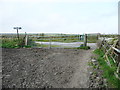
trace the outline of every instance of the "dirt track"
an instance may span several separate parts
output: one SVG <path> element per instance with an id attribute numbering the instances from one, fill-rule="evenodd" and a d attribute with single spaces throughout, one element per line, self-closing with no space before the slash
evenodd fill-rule
<path id="1" fill-rule="evenodd" d="M 74 88 L 72 87 L 81 88 L 87 88 L 88 86 L 88 82 L 89 78 L 88 73 L 88 62 L 90 59 L 92 50 L 86 50 L 68 49 L 36 49 L 26 49 L 22 48 L 24 49 L 3 49 L 2 54 L 2 62 L 3 60 L 2 66 L 3 64 L 2 71 L 3 76 L 2 81 L 2 86 L 8 88 L 6 87 L 26 88 L 41 88 L 45 87 L 50 88 Z"/>

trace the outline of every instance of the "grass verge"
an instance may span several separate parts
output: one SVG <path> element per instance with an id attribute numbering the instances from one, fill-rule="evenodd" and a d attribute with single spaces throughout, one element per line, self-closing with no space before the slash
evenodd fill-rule
<path id="1" fill-rule="evenodd" d="M 77 47 L 77 49 L 82 49 L 87 50 L 91 48 L 88 46 L 83 46 L 81 47 Z"/>
<path id="2" fill-rule="evenodd" d="M 103 77 L 107 79 L 108 83 L 108 87 L 113 88 L 119 88 L 120 90 L 120 80 L 115 77 L 114 72 L 116 71 L 116 67 L 113 63 L 112 66 L 113 67 L 109 67 L 103 57 L 104 56 L 104 52 L 102 50 L 98 49 L 97 49 L 93 52 L 98 55 L 98 58 L 97 59 L 101 68 L 104 72 L 103 73 Z"/>
<path id="3" fill-rule="evenodd" d="M 28 45 L 23 44 L 26 42 L 22 41 L 24 40 L 20 38 L 19 40 L 17 39 L 1 39 L 2 42 L 0 43 L 0 47 L 5 48 L 19 48 L 23 47 L 26 48 L 30 48 L 32 46 Z"/>

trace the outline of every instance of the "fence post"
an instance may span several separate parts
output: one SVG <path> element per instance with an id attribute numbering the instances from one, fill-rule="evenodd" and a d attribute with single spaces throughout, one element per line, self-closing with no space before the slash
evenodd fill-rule
<path id="1" fill-rule="evenodd" d="M 100 37 L 98 33 L 97 35 L 97 40 L 99 40 L 99 36 Z"/>
<path id="2" fill-rule="evenodd" d="M 87 46 L 87 34 L 85 34 L 84 37 L 84 46 Z"/>
<path id="3" fill-rule="evenodd" d="M 80 35 L 78 33 L 78 40 L 80 40 Z"/>
<path id="4" fill-rule="evenodd" d="M 25 31 L 25 45 L 28 45 L 28 36 Z"/>
<path id="5" fill-rule="evenodd" d="M 118 49 L 120 49 L 120 35 L 118 35 Z M 118 55 L 118 62 L 120 62 L 120 52 Z"/>
<path id="6" fill-rule="evenodd" d="M 49 40 L 50 44 L 49 47 L 51 50 L 51 36 Z"/>
<path id="7" fill-rule="evenodd" d="M 79 35 L 79 40 L 81 40 L 81 35 Z"/>
<path id="8" fill-rule="evenodd" d="M 118 46 L 120 47 L 120 35 L 118 35 Z M 119 48 L 119 49 L 120 49 L 120 48 Z"/>

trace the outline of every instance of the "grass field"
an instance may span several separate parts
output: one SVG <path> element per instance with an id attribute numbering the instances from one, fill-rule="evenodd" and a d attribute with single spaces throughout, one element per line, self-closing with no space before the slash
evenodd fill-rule
<path id="1" fill-rule="evenodd" d="M 46 38 L 32 38 L 33 41 L 38 41 L 47 42 L 51 41 L 52 42 L 62 42 L 66 43 L 75 42 L 83 42 L 85 40 L 80 40 L 80 38 L 76 37 L 71 37 L 73 38 L 69 37 L 64 38 L 66 37 L 62 37 L 56 38 L 48 37 Z M 97 36 L 88 36 L 87 41 L 90 43 L 96 43 L 97 39 L 98 41 Z"/>

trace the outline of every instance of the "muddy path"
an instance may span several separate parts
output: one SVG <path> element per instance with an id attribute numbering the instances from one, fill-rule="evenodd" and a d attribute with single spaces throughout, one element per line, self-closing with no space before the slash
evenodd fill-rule
<path id="1" fill-rule="evenodd" d="M 23 48 L 19 49 L 2 49 L 2 76 L 3 74 L 2 81 L 2 86 L 5 88 L 14 88 L 12 87 L 21 88 L 45 88 L 43 87 L 50 88 L 87 88 L 88 86 L 88 82 L 89 78 L 88 73 L 88 62 L 91 58 L 92 50 L 87 50 L 69 49 L 56 49 L 58 48 L 50 49 L 35 48 L 31 48 L 25 49 L 26 48 Z"/>

